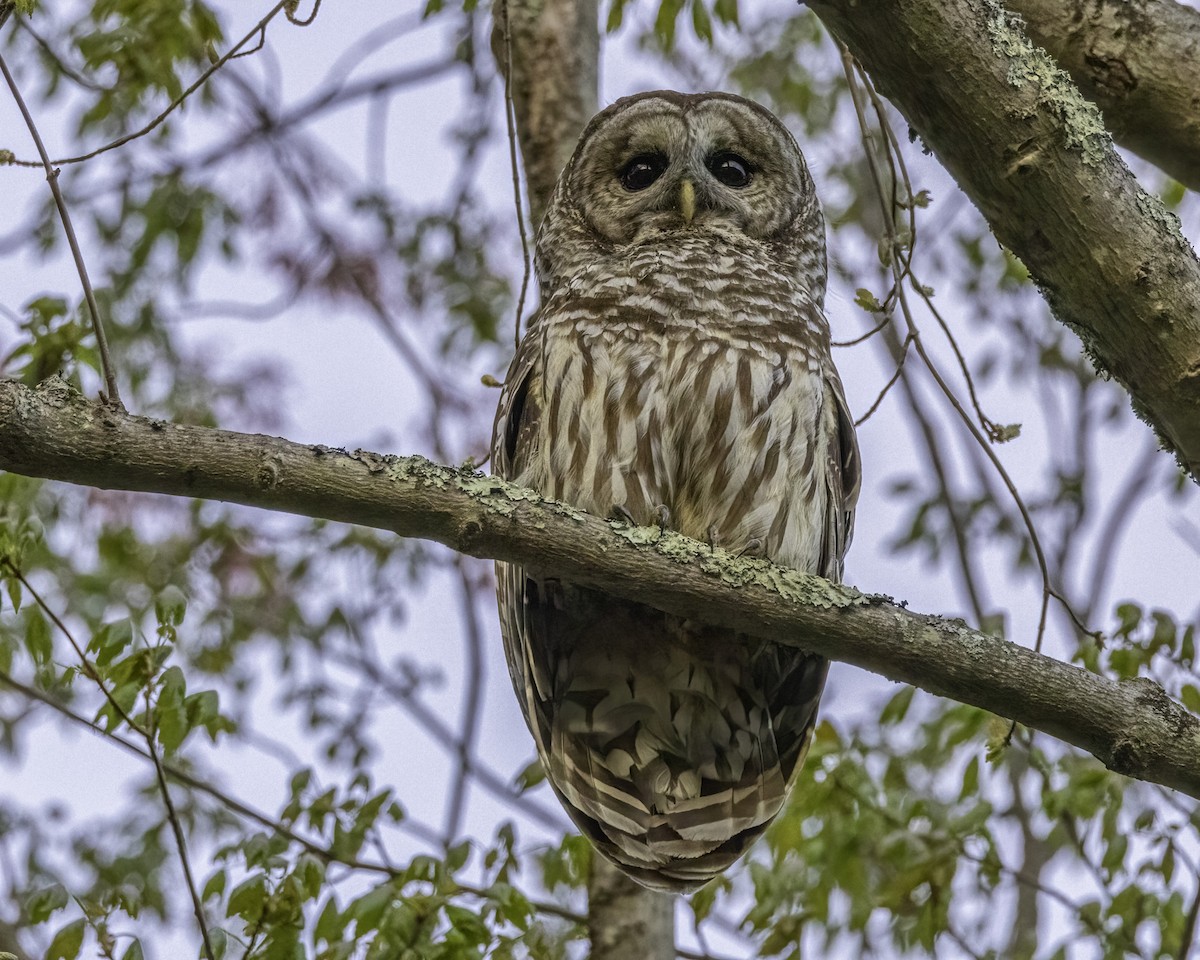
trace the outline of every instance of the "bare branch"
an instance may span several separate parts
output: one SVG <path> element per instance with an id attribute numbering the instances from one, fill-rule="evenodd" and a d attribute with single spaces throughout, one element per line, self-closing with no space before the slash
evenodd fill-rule
<path id="1" fill-rule="evenodd" d="M 755 558 L 738 558 L 677 534 L 602 520 L 492 477 L 438 465 L 418 457 L 389 457 L 136 417 L 86 400 L 60 379 L 33 390 L 13 381 L 0 382 L 0 469 L 91 486 L 213 499 L 390 530 L 399 535 L 434 540 L 469 555 L 515 562 L 672 613 L 809 650 L 1010 718 L 1088 751 L 1113 770 L 1200 797 L 1200 721 L 1148 679 L 1114 681 L 942 618 L 909 612 L 886 597 L 873 596 Z"/>
<path id="2" fill-rule="evenodd" d="M 67 205 L 58 182 L 59 170 L 52 165 L 36 124 L 4 59 L 0 55 L 0 70 L 19 109 L 35 145 L 56 205 L 81 283 L 97 343 L 108 400 L 117 406 L 121 406 L 120 395 L 97 302 L 78 240 L 74 230 Z"/>

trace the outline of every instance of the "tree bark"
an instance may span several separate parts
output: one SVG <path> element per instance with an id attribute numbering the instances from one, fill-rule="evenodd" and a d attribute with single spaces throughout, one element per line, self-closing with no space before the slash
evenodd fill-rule
<path id="1" fill-rule="evenodd" d="M 559 174 L 569 159 L 580 133 L 597 108 L 599 41 L 597 0 L 542 0 L 536 3 L 494 0 L 493 52 L 502 71 L 506 71 L 510 55 L 512 67 L 509 81 L 524 166 L 533 230 L 539 226 Z M 506 43 L 504 32 L 507 16 L 509 38 Z"/>
<path id="2" fill-rule="evenodd" d="M 1200 191 L 1200 12 L 1171 0 L 1005 0 L 1006 5 L 1025 19 L 1030 39 L 1045 48 L 1071 75 L 1082 93 L 1099 106 L 1116 141 L 1155 165 L 1194 191 Z"/>
<path id="3" fill-rule="evenodd" d="M 98 487 L 206 498 L 387 529 L 404 536 L 434 540 L 465 554 L 517 563 L 659 609 L 809 650 L 1016 720 L 1090 752 L 1116 772 L 1162 784 L 1200 799 L 1200 721 L 1150 680 L 1115 681 L 968 628 L 963 622 L 910 612 L 886 597 L 867 594 L 755 558 L 738 558 L 672 532 L 602 520 L 493 477 L 434 464 L 420 457 L 391 457 L 141 418 L 88 401 L 58 379 L 32 390 L 13 381 L 0 381 L 0 470 Z"/>
<path id="4" fill-rule="evenodd" d="M 674 960 L 675 954 L 673 916 L 675 898 L 669 894 L 658 893 L 640 886 L 598 854 L 593 854 L 588 886 L 589 903 L 588 928 L 592 949 L 589 960 Z"/>
<path id="5" fill-rule="evenodd" d="M 1058 318 L 1078 334 L 1099 373 L 1115 377 L 1130 393 L 1135 409 L 1195 480 L 1200 477 L 1200 262 L 1159 200 L 1145 193 L 1113 149 L 1098 112 L 1045 53 L 1028 40 L 1018 19 L 992 0 L 809 0 L 809 4 L 835 36 L 844 42 L 985 216 L 998 239 L 1026 264 Z"/>

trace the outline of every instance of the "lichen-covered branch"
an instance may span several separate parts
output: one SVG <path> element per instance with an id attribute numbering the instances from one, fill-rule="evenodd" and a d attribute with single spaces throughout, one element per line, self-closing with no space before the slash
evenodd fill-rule
<path id="1" fill-rule="evenodd" d="M 1134 406 L 1195 479 L 1200 480 L 1200 266 L 1174 217 L 1140 186 L 1114 150 L 1097 108 L 1083 98 L 1066 73 L 1025 35 L 1020 19 L 992 0 L 809 0 L 809 4 L 835 36 L 842 40 L 984 214 L 997 238 L 1025 263 L 1059 319 L 1076 331 L 1099 372 L 1115 377 L 1130 393 Z"/>
<path id="2" fill-rule="evenodd" d="M 1200 799 L 1200 722 L 1150 680 L 1117 682 L 966 627 L 962 622 L 914 613 L 891 601 L 753 558 L 739 558 L 673 533 L 606 521 L 473 471 L 440 466 L 418 457 L 389 457 L 136 417 L 85 399 L 57 379 L 34 390 L 12 381 L 0 381 L 0 470 L 103 488 L 153 492 L 218 500 L 387 529 L 403 536 L 433 540 L 470 555 L 514 562 L 667 611 L 806 649 L 1010 718 L 1089 751 L 1116 772 L 1162 784 Z"/>
<path id="3" fill-rule="evenodd" d="M 1200 191 L 1200 11 L 1171 0 L 1005 0 L 1007 6 L 1025 19 L 1030 38 L 1050 52 L 1071 75 L 1081 92 L 1101 108 L 1106 125 L 1117 141 L 1193 190 Z"/>

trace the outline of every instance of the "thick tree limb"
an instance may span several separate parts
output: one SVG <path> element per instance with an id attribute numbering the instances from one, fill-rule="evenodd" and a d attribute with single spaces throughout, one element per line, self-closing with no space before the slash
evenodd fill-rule
<path id="1" fill-rule="evenodd" d="M 1200 263 L 1171 214 L 1144 192 L 1114 150 L 1096 107 L 1084 100 L 1066 74 L 1024 35 L 1020 20 L 993 0 L 809 0 L 809 5 L 867 69 L 879 88 L 900 110 L 983 213 L 998 239 L 1024 261 L 1059 319 L 1076 331 L 1099 372 L 1118 378 L 1132 396 L 1134 406 L 1195 479 L 1200 479 Z"/>
<path id="2" fill-rule="evenodd" d="M 1071 75 L 1081 92 L 1100 107 L 1107 125 L 1117 142 L 1154 164 L 1191 189 L 1200 192 L 1200 12 L 1171 0 L 1005 0 L 1006 5 L 1025 19 L 1030 38 L 1050 52 Z"/>
<path id="3" fill-rule="evenodd" d="M 588 886 L 588 930 L 592 948 L 589 960 L 654 960 L 659 957 L 672 958 L 676 956 L 674 937 L 674 896 L 649 890 L 639 885 L 598 854 L 593 853 Z"/>
<path id="4" fill-rule="evenodd" d="M 599 34 L 597 0 L 543 0 L 535 3 L 516 0 L 493 0 L 493 52 L 502 70 L 506 69 L 511 54 L 512 71 L 510 81 L 527 184 L 533 229 L 540 223 L 559 174 L 570 157 L 580 133 L 596 109 L 598 82 Z M 506 8 L 510 35 L 507 47 L 504 35 Z"/>
<path id="5" fill-rule="evenodd" d="M 226 501 L 391 530 L 400 535 L 433 540 L 470 555 L 522 563 L 628 599 L 809 650 L 1010 718 L 1089 751 L 1116 772 L 1159 783 L 1200 799 L 1200 722 L 1150 680 L 1114 681 L 941 618 L 909 612 L 890 600 L 751 558 L 739 558 L 678 535 L 604 521 L 494 478 L 438 465 L 418 457 L 401 458 L 296 444 L 282 439 L 167 423 L 129 415 L 86 400 L 56 379 L 33 390 L 13 381 L 0 381 L 0 470 L 110 489 L 153 492 Z"/>

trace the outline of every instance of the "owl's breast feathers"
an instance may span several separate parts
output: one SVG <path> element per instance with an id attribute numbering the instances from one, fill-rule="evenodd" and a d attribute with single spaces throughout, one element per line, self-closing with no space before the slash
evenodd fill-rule
<path id="1" fill-rule="evenodd" d="M 605 517 L 621 506 L 641 524 L 654 523 L 665 505 L 670 527 L 734 551 L 752 549 L 795 568 L 837 578 L 850 533 L 858 470 L 853 430 L 829 354 L 828 331 L 819 307 L 803 284 L 719 244 L 700 249 L 684 243 L 634 249 L 618 267 L 583 268 L 547 296 L 514 360 L 497 418 L 492 457 L 500 475 Z M 505 564 L 498 564 L 502 630 L 512 680 L 550 780 L 575 822 L 605 855 L 646 885 L 679 892 L 696 888 L 737 859 L 779 811 L 810 740 L 827 663 L 799 651 L 675 617 Z"/>

